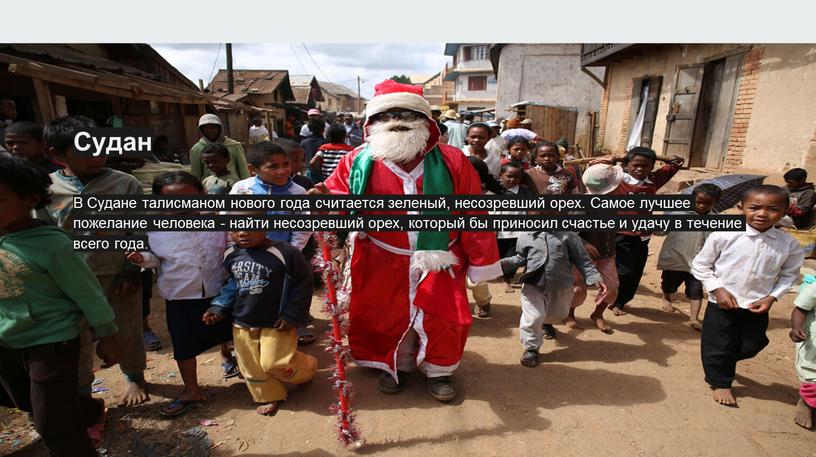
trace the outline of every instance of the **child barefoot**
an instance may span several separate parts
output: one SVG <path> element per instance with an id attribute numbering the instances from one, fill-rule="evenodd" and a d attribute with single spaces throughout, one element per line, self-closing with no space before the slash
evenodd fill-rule
<path id="1" fill-rule="evenodd" d="M 790 338 L 797 343 L 796 364 L 797 372 L 801 382 L 800 393 L 795 419 L 795 423 L 806 429 L 811 429 L 813 425 L 813 417 L 816 410 L 816 279 L 811 276 L 801 290 L 795 302 L 791 317 L 791 325 Z"/>
<path id="2" fill-rule="evenodd" d="M 659 254 L 657 264 L 657 269 L 662 270 L 661 283 L 663 304 L 662 309 L 667 312 L 674 312 L 674 296 L 681 284 L 685 283 L 685 293 L 690 302 L 690 313 L 687 325 L 695 330 L 700 331 L 699 313 L 702 305 L 703 291 L 702 283 L 690 273 L 692 260 L 702 248 L 710 232 L 677 232 L 668 233 Z M 678 214 L 703 215 L 710 214 L 721 195 L 721 189 L 715 185 L 706 183 L 695 187 L 692 194 L 695 201 L 694 212 L 673 213 Z"/>
<path id="3" fill-rule="evenodd" d="M 77 391 L 80 320 L 87 319 L 101 338 L 96 351 L 106 367 L 116 364 L 119 352 L 114 314 L 106 299 L 100 284 L 80 255 L 74 252 L 71 237 L 60 229 L 31 218 L 31 211 L 48 204 L 51 181 L 42 170 L 27 160 L 0 158 L 0 304 L 0 384 L 18 409 L 32 413 L 35 426 L 51 456 L 92 457 L 97 456 L 86 430 L 104 419 L 104 403 Z"/>
<path id="4" fill-rule="evenodd" d="M 798 243 L 793 237 L 773 227 L 782 219 L 788 206 L 788 194 L 783 188 L 770 185 L 761 185 L 746 191 L 738 208 L 745 214 L 747 226 L 745 232 L 717 232 L 710 235 L 701 251 L 692 261 L 692 274 L 702 282 L 709 295 L 701 337 L 701 356 L 706 382 L 712 387 L 714 400 L 726 406 L 736 406 L 737 402 L 731 389 L 737 362 L 757 355 L 769 343 L 766 333 L 770 306 L 786 293 L 797 277 L 805 255 Z"/>
<path id="5" fill-rule="evenodd" d="M 212 298 L 217 296 L 227 276 L 220 260 L 226 247 L 226 235 L 222 232 L 148 232 L 151 253 L 129 253 L 128 259 L 140 267 L 157 269 L 157 288 L 166 302 L 166 318 L 176 362 L 184 384 L 184 390 L 178 398 L 160 410 L 161 415 L 172 417 L 181 415 L 193 404 L 203 400 L 204 396 L 197 379 L 196 356 L 219 344 L 226 377 L 232 377 L 232 373 L 227 373 L 228 367 L 236 365 L 224 343 L 231 339 L 231 331 L 228 321 L 215 326 L 204 326 L 200 317 L 210 305 Z M 157 195 L 199 195 L 205 192 L 200 181 L 190 173 L 178 171 L 162 173 L 155 178 L 153 184 L 153 193 Z M 234 376 L 239 375 L 236 368 Z"/>
<path id="6" fill-rule="evenodd" d="M 284 242 L 269 240 L 263 232 L 241 232 L 231 232 L 232 239 L 236 244 L 225 253 L 224 265 L 236 281 L 239 292 L 233 304 L 215 301 L 203 315 L 204 322 L 211 325 L 219 325 L 224 317 L 231 316 L 234 322 L 232 332 L 239 365 L 253 400 L 258 403 L 257 412 L 262 415 L 273 416 L 277 413 L 280 402 L 285 400 L 287 392 L 283 382 L 301 384 L 311 380 L 317 368 L 316 359 L 297 350 L 296 326 L 304 324 L 308 315 L 313 291 L 312 272 L 299 250 Z"/>

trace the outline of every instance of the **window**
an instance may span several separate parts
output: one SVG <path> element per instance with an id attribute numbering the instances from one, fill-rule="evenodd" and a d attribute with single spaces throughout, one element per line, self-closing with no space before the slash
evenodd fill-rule
<path id="1" fill-rule="evenodd" d="M 485 91 L 487 84 L 487 76 L 470 76 L 468 79 L 468 91 Z"/>
<path id="2" fill-rule="evenodd" d="M 471 60 L 485 60 L 487 57 L 487 46 L 483 45 L 478 46 L 474 46 L 470 48 L 471 54 Z"/>
<path id="3" fill-rule="evenodd" d="M 487 53 L 488 45 L 478 45 L 476 46 L 468 46 L 463 48 L 463 61 L 478 60 L 483 60 L 487 59 Z M 454 67 L 456 63 L 454 60 Z"/>

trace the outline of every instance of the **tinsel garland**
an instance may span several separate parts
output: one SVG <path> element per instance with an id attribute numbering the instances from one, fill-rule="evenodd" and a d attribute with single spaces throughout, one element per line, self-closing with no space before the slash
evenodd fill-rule
<path id="1" fill-rule="evenodd" d="M 338 242 L 335 234 L 328 232 L 315 232 L 322 256 L 315 256 L 316 268 L 321 272 L 327 292 L 323 311 L 331 316 L 332 326 L 331 331 L 327 332 L 327 346 L 326 351 L 333 354 L 335 363 L 330 378 L 333 390 L 336 392 L 338 400 L 330 407 L 330 411 L 337 416 L 337 429 L 339 442 L 345 447 L 358 447 L 363 443 L 359 438 L 359 431 L 355 422 L 355 414 L 350 406 L 353 395 L 352 383 L 346 379 L 346 364 L 350 350 L 344 341 L 348 326 L 348 300 L 338 301 L 338 293 L 347 298 L 348 294 L 341 280 L 341 276 L 332 258 L 332 249 L 337 247 Z"/>

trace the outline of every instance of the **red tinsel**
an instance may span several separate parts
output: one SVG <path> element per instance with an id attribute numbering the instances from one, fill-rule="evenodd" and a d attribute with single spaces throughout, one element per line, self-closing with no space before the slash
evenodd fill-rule
<path id="1" fill-rule="evenodd" d="M 348 311 L 348 303 L 340 303 L 337 298 L 339 291 L 345 294 L 339 273 L 332 260 L 332 248 L 337 247 L 337 240 L 335 234 L 328 232 L 315 232 L 320 247 L 321 257 L 316 257 L 316 266 L 322 273 L 327 292 L 323 311 L 330 315 L 332 320 L 332 329 L 327 334 L 327 346 L 326 351 L 334 355 L 335 362 L 330 380 L 339 400 L 330 407 L 330 411 L 337 416 L 337 429 L 339 442 L 346 447 L 359 440 L 359 431 L 355 422 L 355 415 L 351 408 L 350 402 L 353 394 L 351 382 L 346 379 L 346 364 L 350 350 L 344 341 L 348 325 L 347 317 Z"/>

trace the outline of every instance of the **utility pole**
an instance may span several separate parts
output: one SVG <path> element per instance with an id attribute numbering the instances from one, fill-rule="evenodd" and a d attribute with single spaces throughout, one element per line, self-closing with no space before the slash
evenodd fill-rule
<path id="1" fill-rule="evenodd" d="M 234 94 L 234 81 L 233 70 L 232 47 L 232 43 L 226 43 L 226 55 L 227 77 L 227 90 L 228 94 Z"/>
<path id="2" fill-rule="evenodd" d="M 361 82 L 359 74 L 357 77 L 357 83 L 358 89 L 357 93 L 358 97 L 357 102 L 357 113 L 361 113 L 362 109 L 361 108 Z"/>

